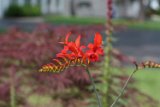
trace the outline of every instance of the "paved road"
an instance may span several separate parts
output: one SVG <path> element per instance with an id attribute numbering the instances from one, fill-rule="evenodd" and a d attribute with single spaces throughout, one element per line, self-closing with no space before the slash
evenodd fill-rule
<path id="1" fill-rule="evenodd" d="M 113 45 L 116 47 L 121 50 L 121 51 L 127 55 L 135 56 L 136 58 L 140 60 L 144 60 L 152 58 L 160 62 L 160 31 L 147 30 L 143 30 L 127 29 L 128 30 L 123 30 L 116 32 L 115 32 L 114 36 L 119 40 Z M 36 20 L 22 20 L 24 21 L 16 20 L 0 20 L 0 28 L 8 28 L 10 26 L 14 26 L 14 25 L 18 26 L 23 29 L 23 28 L 28 30 L 32 30 L 34 28 L 42 22 L 44 22 L 40 19 Z"/>
<path id="2" fill-rule="evenodd" d="M 23 18 L 24 19 L 20 18 L 22 19 L 0 19 L 0 29 L 4 29 L 8 28 L 12 26 L 17 26 L 22 29 L 29 30 L 30 31 L 31 30 L 41 23 L 43 23 L 43 19 L 42 18 L 38 18 L 32 19 L 34 18 L 30 19 L 26 18 L 27 19 Z"/>
<path id="3" fill-rule="evenodd" d="M 121 50 L 125 54 L 137 57 L 137 59 L 142 60 L 144 60 L 152 58 L 155 60 L 160 61 L 160 31 L 146 30 L 138 30 L 132 29 L 129 29 L 121 31 L 115 33 L 115 37 L 119 40 L 115 43 L 115 46 Z"/>

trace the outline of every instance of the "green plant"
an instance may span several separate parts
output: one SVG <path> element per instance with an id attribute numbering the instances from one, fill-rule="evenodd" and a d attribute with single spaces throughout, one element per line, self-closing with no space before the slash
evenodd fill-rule
<path id="1" fill-rule="evenodd" d="M 93 89 L 96 95 L 97 100 L 98 104 L 98 107 L 102 107 L 101 101 L 98 93 L 95 86 L 94 80 L 91 75 L 89 71 L 88 66 L 90 63 L 91 62 L 96 62 L 98 61 L 100 56 L 103 55 L 102 42 L 102 38 L 99 32 L 95 34 L 94 43 L 90 43 L 86 46 L 80 44 L 81 36 L 79 35 L 75 41 L 76 42 L 70 42 L 68 41 L 69 37 L 71 34 L 71 32 L 67 34 L 64 42 L 59 42 L 64 45 L 64 47 L 61 51 L 61 52 L 56 55 L 57 58 L 56 59 L 52 59 L 53 61 L 53 63 L 50 63 L 42 66 L 42 68 L 38 71 L 41 72 L 48 72 L 59 73 L 63 71 L 67 68 L 71 66 L 83 66 L 85 69 L 90 79 L 92 86 L 93 84 Z"/>
<path id="2" fill-rule="evenodd" d="M 7 17 L 19 17 L 24 16 L 24 14 L 21 6 L 14 4 L 13 4 L 9 6 L 7 10 L 6 10 L 4 14 L 6 18 Z"/>
<path id="3" fill-rule="evenodd" d="M 135 73 L 139 70 L 147 68 L 160 68 L 160 64 L 153 61 L 147 61 L 143 62 L 139 64 L 135 62 L 135 66 L 136 66 L 135 70 L 133 71 L 126 81 L 119 95 L 118 96 L 111 105 L 110 107 L 114 107 L 118 102 L 120 98 L 123 94 L 129 82 Z"/>
<path id="4" fill-rule="evenodd" d="M 27 5 L 21 6 L 14 4 L 10 5 L 9 7 L 5 12 L 5 17 L 19 17 L 34 16 L 40 16 L 41 15 L 41 11 L 39 6 L 37 6 Z"/>
<path id="5" fill-rule="evenodd" d="M 25 5 L 22 7 L 22 9 L 24 16 L 40 16 L 41 15 L 41 11 L 39 6 Z"/>

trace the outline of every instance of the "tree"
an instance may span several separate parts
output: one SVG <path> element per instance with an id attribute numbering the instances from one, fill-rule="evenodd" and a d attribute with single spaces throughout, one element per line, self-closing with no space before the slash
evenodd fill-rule
<path id="1" fill-rule="evenodd" d="M 160 9 L 160 0 L 158 0 L 159 6 Z"/>
<path id="2" fill-rule="evenodd" d="M 144 5 L 143 0 L 138 0 L 140 4 L 139 19 L 140 20 L 142 20 L 142 22 L 145 18 L 145 9 Z"/>
<path id="3" fill-rule="evenodd" d="M 74 7 L 75 3 L 74 1 L 76 0 L 71 0 L 70 3 L 70 10 L 71 16 L 75 16 L 76 14 L 75 9 L 75 5 Z"/>

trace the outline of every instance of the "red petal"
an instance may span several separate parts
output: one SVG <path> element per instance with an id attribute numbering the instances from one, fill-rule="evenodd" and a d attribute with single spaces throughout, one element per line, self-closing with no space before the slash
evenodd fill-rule
<path id="1" fill-rule="evenodd" d="M 69 54 L 65 54 L 65 55 L 68 59 L 72 59 L 72 56 Z"/>
<path id="2" fill-rule="evenodd" d="M 88 48 L 91 49 L 93 49 L 94 45 L 90 43 L 89 45 L 88 43 Z"/>
<path id="3" fill-rule="evenodd" d="M 66 46 L 65 45 L 63 50 L 61 50 L 61 53 L 68 53 L 66 52 L 70 49 Z"/>
<path id="4" fill-rule="evenodd" d="M 57 56 L 55 57 L 60 57 L 65 55 L 63 53 L 59 53 L 55 55 Z"/>
<path id="5" fill-rule="evenodd" d="M 66 35 L 65 42 L 66 43 L 68 43 L 68 40 L 71 34 L 71 32 L 70 32 Z"/>
<path id="6" fill-rule="evenodd" d="M 76 47 L 76 44 L 74 42 L 70 42 L 67 44 L 68 48 L 71 52 L 78 53 L 78 51 Z"/>
<path id="7" fill-rule="evenodd" d="M 94 42 L 94 43 L 96 46 L 100 46 L 102 43 L 102 38 L 101 34 L 97 32 L 95 35 Z"/>
<path id="8" fill-rule="evenodd" d="M 89 60 L 93 62 L 98 61 L 99 57 L 98 54 L 91 51 L 88 51 L 87 56 Z"/>
<path id="9" fill-rule="evenodd" d="M 96 53 L 97 53 L 101 55 L 105 54 L 104 53 L 104 52 L 102 48 L 98 48 L 96 51 Z"/>
<path id="10" fill-rule="evenodd" d="M 73 59 L 71 57 L 71 55 L 63 53 L 58 53 L 60 54 L 56 54 L 56 57 L 65 57 L 69 59 Z"/>
<path id="11" fill-rule="evenodd" d="M 75 43 L 78 48 L 80 46 L 80 42 L 81 36 L 79 35 L 76 40 Z"/>
<path id="12" fill-rule="evenodd" d="M 82 50 L 87 47 L 83 45 L 84 46 L 80 46 L 80 50 Z"/>

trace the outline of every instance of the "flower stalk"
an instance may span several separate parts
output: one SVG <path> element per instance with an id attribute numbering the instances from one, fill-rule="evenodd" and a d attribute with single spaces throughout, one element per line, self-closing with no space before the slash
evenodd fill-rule
<path id="1" fill-rule="evenodd" d="M 109 86 L 108 84 L 111 78 L 112 73 L 111 75 L 111 68 L 112 70 L 111 66 L 112 54 L 111 55 L 112 49 L 112 38 L 113 34 L 112 36 L 113 31 L 112 16 L 112 2 L 113 4 L 112 0 L 106 0 L 107 11 L 106 15 L 107 19 L 106 26 L 106 36 L 107 34 L 106 41 L 107 45 L 106 48 L 105 53 L 106 51 L 105 64 L 105 70 L 103 76 L 104 74 L 104 78 L 106 82 L 105 81 L 105 86 L 107 86 L 107 89 L 105 93 L 104 93 L 105 95 L 103 99 L 104 101 L 105 106 L 108 107 L 109 107 L 111 101 L 110 100 L 109 92 L 110 88 L 110 84 Z"/>
<path id="2" fill-rule="evenodd" d="M 146 61 L 144 62 L 143 62 L 139 64 L 136 62 L 134 62 L 135 66 L 136 66 L 135 70 L 131 73 L 124 85 L 122 89 L 122 90 L 118 96 L 115 100 L 110 107 L 114 107 L 114 106 L 118 101 L 123 94 L 131 78 L 133 77 L 134 73 L 136 73 L 138 70 L 148 68 L 160 68 L 160 64 L 156 62 L 152 61 Z"/>
<path id="3" fill-rule="evenodd" d="M 114 105 L 118 102 L 120 98 L 123 94 L 129 82 L 133 76 L 136 71 L 138 70 L 137 67 L 136 68 L 130 75 L 124 85 L 122 89 L 122 90 L 118 96 L 115 100 L 110 107 L 114 107 Z"/>
<path id="4" fill-rule="evenodd" d="M 11 70 L 10 75 L 10 106 L 12 107 L 16 107 L 16 94 L 15 89 L 14 78 L 14 74 Z"/>
<path id="5" fill-rule="evenodd" d="M 11 84 L 10 91 L 11 96 L 10 94 L 11 99 L 10 97 L 11 100 L 10 103 L 11 107 L 16 107 L 15 98 L 15 89 L 13 84 Z"/>
<path id="6" fill-rule="evenodd" d="M 88 67 L 86 67 L 86 72 L 87 72 L 89 77 L 91 81 L 91 83 L 93 87 L 94 92 L 95 92 L 98 104 L 98 107 L 102 107 L 102 105 L 100 97 L 96 89 L 95 83 L 94 80 L 91 75 L 89 71 Z"/>

